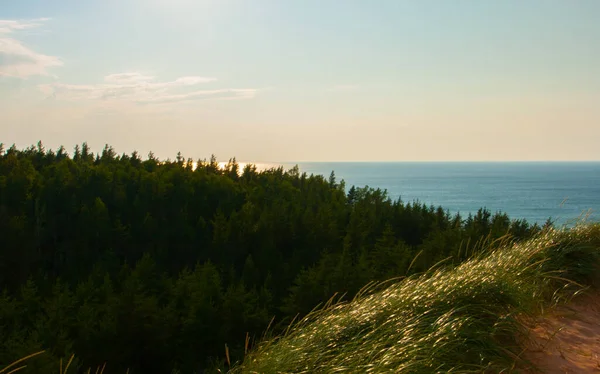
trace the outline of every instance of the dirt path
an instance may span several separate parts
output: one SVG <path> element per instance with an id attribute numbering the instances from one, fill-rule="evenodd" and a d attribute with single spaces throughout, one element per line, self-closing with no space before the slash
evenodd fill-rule
<path id="1" fill-rule="evenodd" d="M 565 306 L 561 306 L 550 312 L 532 328 L 532 341 L 528 351 L 523 355 L 526 359 L 532 362 L 544 373 L 600 373 L 600 292 L 593 295 L 586 295 L 575 298 L 572 302 Z"/>

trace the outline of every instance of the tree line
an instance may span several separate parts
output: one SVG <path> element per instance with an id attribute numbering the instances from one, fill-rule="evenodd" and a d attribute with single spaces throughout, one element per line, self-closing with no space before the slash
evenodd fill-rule
<path id="1" fill-rule="evenodd" d="M 85 142 L 70 154 L 62 147 L 56 150 L 45 149 L 41 142 L 26 149 L 0 148 L 0 366 L 44 348 L 48 352 L 32 361 L 26 371 L 39 372 L 55 371 L 58 360 L 75 354 L 74 368 L 94 368 L 107 363 L 107 372 L 154 373 L 189 373 L 227 367 L 227 363 L 242 359 L 246 349 L 269 328 L 277 334 L 297 315 L 303 316 L 338 292 L 350 298 L 369 282 L 418 273 L 445 259 L 447 264 L 460 263 L 478 249 L 473 244 L 483 236 L 495 239 L 509 233 L 517 240 L 529 238 L 543 228 L 523 220 L 511 220 L 506 214 L 483 209 L 466 217 L 415 201 L 391 200 L 382 189 L 348 186 L 334 176 L 308 175 L 295 167 L 285 171 L 281 166 L 261 171 L 251 164 L 241 169 L 234 158 L 221 168 L 215 158 L 195 162 L 178 154 L 175 160 L 159 160 L 151 153 L 144 159 L 136 152 L 118 155 L 109 145 L 95 155 Z"/>

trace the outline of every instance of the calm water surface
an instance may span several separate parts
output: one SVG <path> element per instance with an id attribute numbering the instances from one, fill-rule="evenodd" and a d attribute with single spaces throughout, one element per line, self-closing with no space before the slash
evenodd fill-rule
<path id="1" fill-rule="evenodd" d="M 440 205 L 454 213 L 459 212 L 464 215 L 475 212 L 481 207 L 486 207 L 493 212 L 500 211 L 505 212 L 512 218 L 525 218 L 529 221 L 542 223 L 550 216 L 559 223 L 567 223 L 592 210 L 588 220 L 600 221 L 600 162 L 568 162 L 462 163 L 298 163 L 301 172 L 321 174 L 327 177 L 334 170 L 338 180 L 344 179 L 348 189 L 351 185 L 376 187 L 387 190 L 390 197 L 394 199 L 400 198 L 406 202 L 417 200 L 429 204 Z M 286 169 L 291 167 L 295 164 L 283 164 Z"/>

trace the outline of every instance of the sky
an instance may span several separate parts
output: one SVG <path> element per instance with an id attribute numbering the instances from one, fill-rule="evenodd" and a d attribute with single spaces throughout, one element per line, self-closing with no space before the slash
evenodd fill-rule
<path id="1" fill-rule="evenodd" d="M 160 158 L 174 158 L 178 152 L 194 159 L 211 157 L 256 162 L 349 161 L 481 161 L 600 160 L 600 0 L 420 0 L 416 1 L 386 0 L 102 0 L 0 0 L 0 142 L 23 148 L 42 140 L 47 148 L 72 147 L 85 141 L 98 153 L 108 143 L 119 153 L 152 152 Z"/>

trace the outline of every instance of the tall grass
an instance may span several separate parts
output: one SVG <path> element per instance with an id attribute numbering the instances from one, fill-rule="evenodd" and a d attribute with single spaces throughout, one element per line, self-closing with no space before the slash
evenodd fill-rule
<path id="1" fill-rule="evenodd" d="M 233 373 L 339 373 L 350 372 L 378 373 L 382 372 L 433 373 L 508 372 L 521 362 L 522 344 L 527 332 L 521 322 L 552 304 L 562 302 L 584 289 L 592 280 L 600 262 L 600 224 L 588 225 L 579 224 L 570 229 L 549 229 L 530 241 L 514 244 L 507 240 L 492 245 L 488 251 L 454 268 L 439 268 L 418 276 L 413 276 L 386 287 L 371 287 L 348 304 L 331 302 L 290 327 L 285 335 L 264 341 L 248 354 L 243 362 L 232 370 Z"/>

